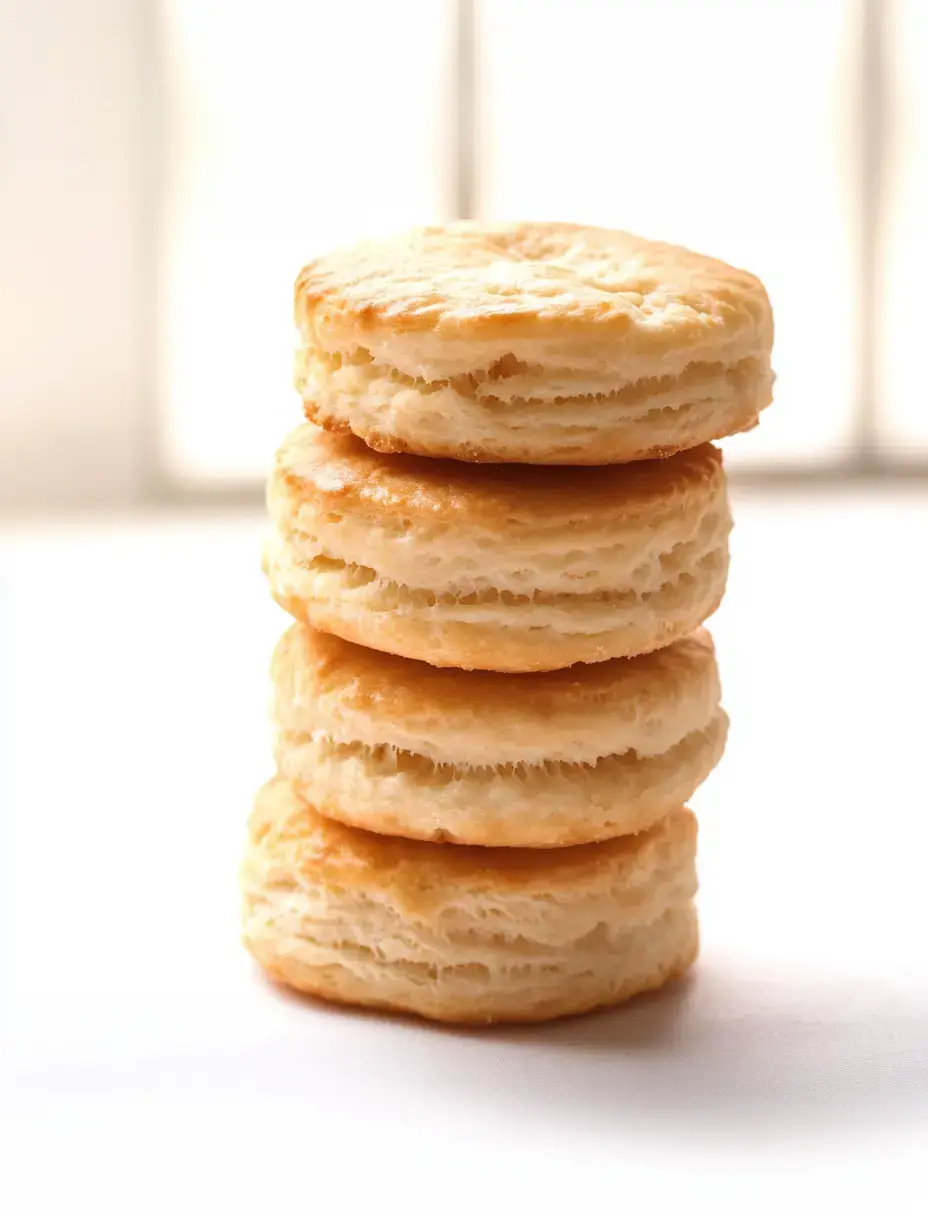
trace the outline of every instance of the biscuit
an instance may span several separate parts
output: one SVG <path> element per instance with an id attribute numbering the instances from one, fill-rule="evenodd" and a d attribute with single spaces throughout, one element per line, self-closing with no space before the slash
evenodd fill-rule
<path id="1" fill-rule="evenodd" d="M 297 799 L 287 782 L 277 778 L 264 786 L 255 804 L 242 874 L 245 946 L 274 979 L 326 999 L 465 1023 L 542 1020 L 614 1004 L 682 973 L 697 956 L 698 934 L 694 908 L 696 824 L 691 812 L 681 809 L 640 835 L 554 851 L 493 850 L 422 843 L 355 830 L 324 818 Z"/>
<path id="2" fill-rule="evenodd" d="M 542 671 L 643 653 L 665 646 L 699 626 L 721 601 L 727 576 L 730 517 L 721 454 L 710 445 L 663 460 L 592 469 L 488 466 L 376 453 L 352 436 L 332 435 L 305 423 L 290 435 L 278 453 L 269 482 L 268 505 L 274 522 L 263 560 L 274 598 L 296 618 L 361 645 L 444 666 L 512 672 Z"/>
<path id="3" fill-rule="evenodd" d="M 279 641 L 272 664 L 277 768 L 305 801 L 327 817 L 364 829 L 418 839 L 490 846 L 544 847 L 595 842 L 644 829 L 686 802 L 716 764 L 724 748 L 727 720 L 720 706 L 720 686 L 711 638 L 702 630 L 648 656 L 518 676 L 444 669 L 362 648 L 297 623 Z"/>
<path id="4" fill-rule="evenodd" d="M 495 227 L 460 221 L 334 252 L 303 268 L 295 287 L 295 315 L 301 338 L 294 377 L 308 419 L 327 429 L 353 432 L 377 450 L 474 461 L 591 465 L 661 457 L 751 428 L 771 399 L 773 322 L 768 296 L 756 277 L 706 256 L 618 231 L 556 223 L 522 223 Z"/>

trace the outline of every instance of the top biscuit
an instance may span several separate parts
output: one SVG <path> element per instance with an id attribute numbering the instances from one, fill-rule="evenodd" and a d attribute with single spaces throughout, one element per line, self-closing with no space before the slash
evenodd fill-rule
<path id="1" fill-rule="evenodd" d="M 461 222 L 337 251 L 306 266 L 296 280 L 295 309 L 301 340 L 295 375 L 308 417 L 321 426 L 354 433 L 376 449 L 476 461 L 600 464 L 667 455 L 753 426 L 771 395 L 772 314 L 766 292 L 757 278 L 709 257 L 621 232 L 566 224 L 523 223 L 493 227 Z"/>

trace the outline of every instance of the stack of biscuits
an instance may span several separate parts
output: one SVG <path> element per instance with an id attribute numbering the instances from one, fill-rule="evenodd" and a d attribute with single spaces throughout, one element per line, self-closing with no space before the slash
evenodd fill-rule
<path id="1" fill-rule="evenodd" d="M 614 231 L 559 224 L 488 226 L 458 222 L 335 253 L 304 268 L 296 284 L 297 382 L 307 420 L 282 444 L 268 485 L 272 530 L 264 562 L 273 596 L 294 618 L 273 659 L 277 775 L 257 795 L 243 871 L 245 944 L 273 978 L 323 998 L 464 1023 L 545 1019 L 616 1003 L 685 971 L 697 954 L 696 822 L 685 803 L 721 758 L 727 729 L 712 641 L 701 626 L 724 596 L 731 520 L 721 455 L 709 441 L 752 427 L 771 396 L 772 315 L 757 278 L 693 252 Z"/>

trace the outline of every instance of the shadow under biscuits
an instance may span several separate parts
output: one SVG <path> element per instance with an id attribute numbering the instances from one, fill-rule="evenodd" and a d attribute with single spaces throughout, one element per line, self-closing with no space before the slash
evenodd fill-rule
<path id="1" fill-rule="evenodd" d="M 534 1040 L 524 1031 L 506 1031 L 506 1042 L 539 1050 L 544 1057 L 544 1073 L 527 1074 L 526 1088 L 554 1104 L 606 1118 L 633 1109 L 638 1116 L 729 1128 L 744 1123 L 757 1130 L 816 1119 L 868 1122 L 880 1115 L 891 1118 L 919 1110 L 928 1115 L 928 993 L 923 992 L 921 1003 L 905 999 L 898 990 L 866 982 L 808 982 L 744 977 L 704 963 L 698 971 L 664 991 L 638 1000 L 619 1010 L 544 1028 Z"/>
<path id="2" fill-rule="evenodd" d="M 800 981 L 789 975 L 747 973 L 705 956 L 696 972 L 659 993 L 645 994 L 621 1007 L 546 1025 L 465 1029 L 338 1007 L 283 989 L 252 971 L 258 1026 L 242 1038 L 158 1048 L 140 1063 L 135 1055 L 114 1056 L 103 1046 L 79 1063 L 72 1060 L 0 1073 L 0 1087 L 13 1102 L 75 1098 L 129 1101 L 182 1094 L 185 1099 L 293 1099 L 309 1108 L 388 1107 L 401 1119 L 441 1114 L 480 1127 L 489 1121 L 534 1123 L 555 1134 L 610 1130 L 656 1134 L 663 1140 L 675 1133 L 750 1138 L 796 1132 L 881 1130 L 928 1119 L 928 989 L 882 984 L 876 979 Z"/>
<path id="3" fill-rule="evenodd" d="M 436 1086 L 442 1075 L 453 1076 L 448 1094 L 499 1112 L 517 1111 L 565 1119 L 563 1128 L 632 1121 L 642 1126 L 772 1132 L 838 1122 L 848 1129 L 928 1114 L 928 989 L 908 999 L 899 988 L 864 979 L 830 982 L 744 975 L 703 959 L 699 970 L 655 993 L 641 995 L 623 1006 L 549 1024 L 469 1029 L 361 1012 L 366 1023 L 374 1019 L 383 1030 L 378 1054 L 393 1083 Z M 352 1018 L 359 1012 L 328 1005 L 317 1012 Z M 286 1001 L 306 1001 L 298 994 L 281 992 Z"/>

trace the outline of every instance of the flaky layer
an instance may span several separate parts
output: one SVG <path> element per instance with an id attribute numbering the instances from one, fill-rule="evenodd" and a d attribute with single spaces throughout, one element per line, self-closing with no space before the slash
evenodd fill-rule
<path id="1" fill-rule="evenodd" d="M 657 377 L 619 386 L 617 375 L 550 373 L 536 368 L 530 395 L 502 388 L 500 378 L 478 373 L 448 381 L 422 382 L 371 361 L 367 352 L 357 351 L 351 359 L 307 350 L 298 353 L 294 379 L 308 420 L 327 430 L 352 433 L 376 450 L 485 463 L 498 462 L 557 465 L 601 465 L 667 456 L 755 427 L 760 410 L 770 403 L 773 379 L 768 363 L 752 358 L 731 366 L 694 364 L 678 377 Z M 521 388 L 531 380 L 524 373 L 512 383 Z M 516 367 L 513 355 L 503 357 Z"/>
<path id="2" fill-rule="evenodd" d="M 720 689 L 711 640 L 701 631 L 653 655 L 505 679 L 488 672 L 467 673 L 386 655 L 295 625 L 281 638 L 272 665 L 278 768 L 304 799 L 325 815 L 359 827 L 421 839 L 498 846 L 548 846 L 592 842 L 639 830 L 685 803 L 720 759 L 728 723 L 719 707 Z"/>
<path id="3" fill-rule="evenodd" d="M 411 592 L 367 571 L 325 558 L 300 558 L 279 541 L 269 543 L 264 565 L 275 600 L 296 619 L 362 645 L 434 664 L 507 673 L 551 671 L 576 663 L 591 663 L 641 654 L 666 646 L 700 625 L 715 611 L 724 593 L 728 563 L 727 549 L 692 559 L 688 568 L 653 592 L 604 592 L 588 597 L 537 594 L 525 603 L 513 603 L 509 595 L 454 595 Z"/>
<path id="4" fill-rule="evenodd" d="M 339 745 L 321 737 L 301 739 L 283 731 L 277 738 L 277 767 L 303 799 L 325 815 L 348 824 L 383 833 L 431 841 L 496 846 L 551 847 L 596 842 L 642 830 L 688 800 L 718 762 L 724 749 L 728 721 L 721 711 L 702 729 L 689 734 L 667 752 L 644 759 L 631 752 L 603 757 L 591 764 L 562 762 L 519 763 L 489 767 L 473 767 L 437 762 L 387 746 Z"/>
<path id="5" fill-rule="evenodd" d="M 508 671 L 552 670 L 573 663 L 643 653 L 667 644 L 696 627 L 720 602 L 727 574 L 730 519 L 720 454 L 708 447 L 662 462 L 588 471 L 474 466 L 378 455 L 352 438 L 345 440 L 306 426 L 292 434 L 279 452 L 270 480 L 268 502 L 275 525 L 264 560 L 275 598 L 298 618 L 360 644 L 442 665 Z"/>
<path id="6" fill-rule="evenodd" d="M 599 463 L 666 454 L 752 426 L 771 395 L 772 316 L 766 293 L 756 278 L 708 257 L 620 232 L 562 224 L 519 224 L 491 227 L 458 222 L 336 252 L 305 267 L 297 281 L 295 307 L 302 340 L 296 379 L 309 417 L 322 426 L 351 430 L 377 448 L 472 460 Z"/>
<path id="7" fill-rule="evenodd" d="M 457 1021 L 527 1020 L 577 1012 L 620 1000 L 682 971 L 695 956 L 698 940 L 692 902 L 695 891 L 695 820 L 684 809 L 640 836 L 559 852 L 485 851 L 412 842 L 354 831 L 324 819 L 300 803 L 286 783 L 275 779 L 262 790 L 256 803 L 243 870 L 245 944 L 271 974 L 299 988 L 328 997 Z"/>
<path id="8" fill-rule="evenodd" d="M 486 964 L 434 966 L 412 959 L 405 968 L 396 963 L 388 967 L 367 958 L 364 943 L 346 957 L 337 949 L 327 962 L 314 940 L 306 941 L 298 926 L 280 927 L 282 912 L 279 902 L 251 898 L 246 905 L 245 945 L 271 978 L 300 991 L 332 1002 L 383 1011 L 414 1014 L 432 1020 L 475 1026 L 499 1023 L 540 1022 L 617 1005 L 641 993 L 653 991 L 685 973 L 699 955 L 699 929 L 694 905 L 672 910 L 644 927 L 606 934 L 600 953 L 572 959 L 560 956 L 493 971 L 488 977 Z"/>

